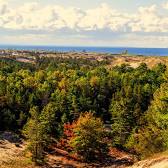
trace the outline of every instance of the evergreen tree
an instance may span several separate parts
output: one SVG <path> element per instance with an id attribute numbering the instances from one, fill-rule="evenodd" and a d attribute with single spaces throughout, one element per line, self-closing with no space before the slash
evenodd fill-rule
<path id="1" fill-rule="evenodd" d="M 39 118 L 40 114 L 38 107 L 35 106 L 30 109 L 30 111 L 31 117 L 27 123 L 25 127 L 24 133 L 28 139 L 29 143 L 29 148 L 32 153 L 32 160 L 39 164 L 40 163 L 42 163 L 44 158 L 44 150 L 48 137 L 45 126 L 41 123 Z"/>

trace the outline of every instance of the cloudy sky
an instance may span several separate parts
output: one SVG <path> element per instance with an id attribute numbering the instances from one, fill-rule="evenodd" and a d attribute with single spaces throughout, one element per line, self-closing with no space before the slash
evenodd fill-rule
<path id="1" fill-rule="evenodd" d="M 0 0 L 0 44 L 45 45 L 88 46 L 118 46 L 141 47 L 168 47 L 168 0 Z"/>

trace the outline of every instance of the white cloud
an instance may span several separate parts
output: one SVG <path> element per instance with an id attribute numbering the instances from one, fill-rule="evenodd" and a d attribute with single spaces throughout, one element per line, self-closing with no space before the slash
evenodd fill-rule
<path id="1" fill-rule="evenodd" d="M 158 15 L 157 10 L 157 6 L 155 5 L 153 5 L 149 7 L 140 7 L 138 10 L 138 12 L 135 17 L 135 21 L 130 22 L 130 24 L 129 24 L 133 32 L 160 32 L 164 31 L 162 26 L 161 24 L 162 18 Z"/>
<path id="2" fill-rule="evenodd" d="M 7 13 L 8 11 L 8 5 L 7 1 L 3 0 L 0 0 L 0 15 L 3 15 Z"/>
<path id="3" fill-rule="evenodd" d="M 104 4 L 103 3 L 100 7 L 93 9 L 87 10 L 85 16 L 82 18 L 78 24 L 79 27 L 85 30 L 93 30 L 106 28 L 108 26 L 109 20 L 111 17 L 111 13 L 113 12 L 109 7 L 108 5 Z"/>
<path id="4" fill-rule="evenodd" d="M 112 8 L 107 4 L 102 4 L 98 7 L 93 9 L 83 10 L 78 8 L 72 7 L 67 7 L 67 8 L 60 6 L 56 5 L 52 6 L 51 5 L 45 6 L 40 6 L 40 3 L 26 3 L 22 6 L 19 6 L 15 9 L 10 6 L 9 3 L 5 3 L 4 0 L 0 5 L 0 25 L 5 28 L 12 29 L 20 29 L 43 30 L 54 31 L 67 28 L 68 29 L 72 29 L 78 32 L 81 31 L 94 31 L 102 29 L 108 29 L 113 32 L 125 32 L 129 31 L 138 32 L 168 32 L 168 24 L 167 19 L 168 21 L 168 16 L 163 16 L 161 17 L 157 9 L 157 5 L 153 5 L 148 7 L 139 7 L 138 12 L 134 14 L 129 14 L 118 11 Z"/>
<path id="5" fill-rule="evenodd" d="M 162 6 L 164 9 L 168 9 L 168 2 L 164 3 L 163 2 Z"/>
<path id="6" fill-rule="evenodd" d="M 39 3 L 35 2 L 27 3 L 14 7 L 9 3 L 5 0 L 0 0 L 0 30 L 3 29 L 14 31 L 20 31 L 27 32 L 31 31 L 32 35 L 26 36 L 27 37 L 31 37 L 24 40 L 29 39 L 39 31 L 43 32 L 45 39 L 48 34 L 55 34 L 54 38 L 66 35 L 67 36 L 77 38 L 86 37 L 83 39 L 92 38 L 98 40 L 102 38 L 106 39 L 106 40 L 112 36 L 118 35 L 117 37 L 121 40 L 119 36 L 123 35 L 124 39 L 128 35 L 134 37 L 134 34 L 142 34 L 135 37 L 138 38 L 143 37 L 143 34 L 152 34 L 152 40 L 154 40 L 153 36 L 156 36 L 155 40 L 158 39 L 164 39 L 162 34 L 167 33 L 168 35 L 168 16 L 160 13 L 160 12 L 156 4 L 150 6 L 140 7 L 138 8 L 136 13 L 128 13 L 116 10 L 107 4 L 102 4 L 99 6 L 92 9 L 85 10 L 73 7 L 65 7 L 57 5 L 49 5 L 45 6 Z M 168 9 L 168 3 L 164 4 L 164 9 Z M 167 34 L 166 36 L 166 42 L 167 40 Z M 141 40 L 146 38 L 145 36 Z"/>
<path id="7" fill-rule="evenodd" d="M 38 3 L 36 2 L 32 2 L 30 3 L 26 3 L 18 9 L 24 13 L 34 12 L 38 7 Z"/>

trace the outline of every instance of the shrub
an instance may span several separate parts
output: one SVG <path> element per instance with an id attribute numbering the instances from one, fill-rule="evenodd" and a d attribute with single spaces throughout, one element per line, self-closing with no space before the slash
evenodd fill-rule
<path id="1" fill-rule="evenodd" d="M 70 139 L 73 138 L 74 134 L 73 132 L 73 128 L 75 123 L 74 124 L 66 123 L 64 125 L 63 131 L 63 135 L 58 144 L 57 145 L 58 147 L 69 152 L 71 152 L 73 150 L 71 146 L 69 144 Z"/>
<path id="2" fill-rule="evenodd" d="M 104 128 L 103 123 L 99 118 L 94 117 L 92 113 L 83 113 L 79 118 L 73 128 L 74 135 L 71 139 L 70 141 L 70 145 L 77 154 L 81 156 L 84 161 L 93 161 L 93 160 L 102 158 L 107 155 L 108 149 L 107 143 L 103 140 L 105 140 L 105 132 Z"/>

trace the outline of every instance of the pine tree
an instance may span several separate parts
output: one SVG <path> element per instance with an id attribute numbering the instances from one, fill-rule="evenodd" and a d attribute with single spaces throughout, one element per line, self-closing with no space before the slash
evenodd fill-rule
<path id="1" fill-rule="evenodd" d="M 48 139 L 48 134 L 47 136 L 45 125 L 41 124 L 39 117 L 40 115 L 39 110 L 37 106 L 35 106 L 30 109 L 30 111 L 31 117 L 25 127 L 24 133 L 28 139 L 29 143 L 29 148 L 32 153 L 32 160 L 36 163 L 42 163 L 44 158 L 44 148 L 46 144 L 46 140 Z"/>
<path id="2" fill-rule="evenodd" d="M 129 139 L 127 143 L 128 148 L 133 150 L 142 157 L 150 156 L 151 155 L 158 152 L 162 152 L 168 149 L 168 84 L 166 83 L 165 83 L 161 85 L 161 88 L 156 91 L 154 95 L 154 99 L 151 104 L 151 105 L 143 118 L 142 124 L 141 127 L 135 130 L 134 131 L 132 135 Z"/>

